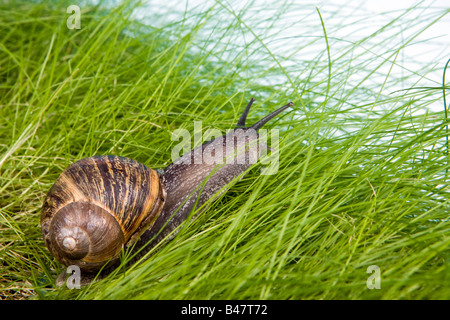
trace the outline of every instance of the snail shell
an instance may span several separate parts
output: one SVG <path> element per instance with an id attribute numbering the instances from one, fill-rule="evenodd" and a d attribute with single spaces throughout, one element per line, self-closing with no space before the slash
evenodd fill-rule
<path id="1" fill-rule="evenodd" d="M 41 218 L 41 227 L 45 242 L 52 254 L 61 262 L 66 265 L 78 265 L 83 271 L 96 271 L 106 264 L 110 265 L 116 261 L 123 248 L 134 243 L 144 229 L 150 227 L 161 213 L 166 196 L 166 191 L 157 172 L 134 160 L 116 156 L 96 156 L 79 160 L 68 167 L 58 178 L 55 183 L 49 191 L 43 206 Z M 112 241 L 105 241 L 105 239 L 115 239 Z"/>

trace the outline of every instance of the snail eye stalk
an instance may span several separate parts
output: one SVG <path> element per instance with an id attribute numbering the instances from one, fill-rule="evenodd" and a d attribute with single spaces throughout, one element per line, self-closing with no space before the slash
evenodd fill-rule
<path id="1" fill-rule="evenodd" d="M 256 99 L 252 98 L 251 99 L 241 116 L 236 126 L 239 127 L 245 127 L 246 118 L 247 118 L 249 111 L 252 105 L 255 100 Z"/>
<path id="2" fill-rule="evenodd" d="M 289 107 L 291 107 L 294 105 L 293 102 L 289 102 L 288 104 L 274 111 L 260 120 L 250 127 L 251 129 L 258 130 L 262 127 L 269 121 L 275 117 L 283 111 Z"/>

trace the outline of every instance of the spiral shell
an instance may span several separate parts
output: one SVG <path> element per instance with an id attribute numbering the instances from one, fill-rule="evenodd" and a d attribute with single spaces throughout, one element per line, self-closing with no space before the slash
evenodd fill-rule
<path id="1" fill-rule="evenodd" d="M 83 271 L 96 271 L 109 262 L 108 266 L 117 260 L 122 248 L 135 242 L 143 231 L 152 225 L 161 212 L 166 198 L 166 191 L 157 172 L 131 159 L 115 156 L 97 156 L 83 159 L 76 162 L 63 171 L 49 191 L 42 209 L 41 220 L 41 227 L 45 242 L 52 254 L 61 262 L 66 265 L 78 265 Z"/>

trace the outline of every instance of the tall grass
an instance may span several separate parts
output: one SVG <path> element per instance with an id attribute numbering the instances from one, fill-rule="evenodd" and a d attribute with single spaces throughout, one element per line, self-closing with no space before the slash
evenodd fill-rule
<path id="1" fill-rule="evenodd" d="M 148 4 L 139 10 L 134 2 L 82 6 L 81 30 L 69 30 L 66 25 L 68 1 L 10 1 L 0 4 L 0 224 L 0 294 L 1 298 L 74 299 L 449 299 L 450 261 L 447 122 L 442 97 L 442 82 L 433 76 L 436 69 L 442 74 L 446 59 L 410 64 L 403 51 L 422 40 L 420 35 L 449 13 L 449 9 L 420 4 L 403 11 L 389 12 L 376 17 L 385 22 L 377 26 L 373 17 L 362 14 L 351 1 L 345 7 L 317 7 L 286 2 L 268 8 L 258 2 L 232 3 L 220 1 L 175 14 L 176 18 L 168 19 L 168 12 Z M 276 175 L 262 176 L 258 164 L 195 220 L 185 224 L 177 237 L 145 260 L 77 291 L 55 286 L 57 275 L 64 269 L 50 254 L 43 243 L 39 224 L 40 210 L 45 194 L 63 169 L 80 158 L 108 153 L 135 159 L 153 168 L 163 168 L 171 162 L 171 132 L 182 127 L 192 132 L 194 121 L 202 120 L 204 130 L 215 127 L 223 132 L 234 126 L 251 96 L 257 98 L 249 117 L 250 123 L 292 99 L 296 107 L 268 125 L 280 129 L 280 167 Z M 381 289 L 367 289 L 368 266 L 380 267 Z"/>

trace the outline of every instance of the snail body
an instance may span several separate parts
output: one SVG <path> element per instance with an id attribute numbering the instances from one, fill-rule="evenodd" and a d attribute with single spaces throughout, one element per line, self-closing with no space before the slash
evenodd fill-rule
<path id="1" fill-rule="evenodd" d="M 232 149 L 236 150 L 236 141 L 243 137 L 247 137 L 247 144 L 258 140 L 257 131 L 268 121 L 293 104 L 289 103 L 268 115 L 250 127 L 245 127 L 246 118 L 254 99 L 251 99 L 234 130 L 225 135 L 209 141 L 185 154 L 164 169 L 162 173 L 149 168 L 134 160 L 116 156 L 94 156 L 77 161 L 63 171 L 49 191 L 43 205 L 41 217 L 41 228 L 46 245 L 55 258 L 66 266 L 78 265 L 83 272 L 95 273 L 102 268 L 115 265 L 123 248 L 132 246 L 137 260 L 155 245 L 164 239 L 168 240 L 176 234 L 176 228 L 187 219 L 194 208 L 201 208 L 209 199 L 213 200 L 219 195 L 219 191 L 224 192 L 228 184 L 247 170 L 252 164 L 248 159 L 258 157 L 256 148 L 247 148 L 243 151 L 246 161 L 242 162 L 235 161 L 238 156 L 234 154 L 230 162 L 225 151 L 232 143 Z M 200 163 L 193 161 L 197 153 L 205 154 L 223 151 L 223 154 L 214 155 L 224 160 L 222 165 L 209 161 L 204 157 Z M 255 134 L 249 138 L 246 134 L 246 130 L 254 130 Z"/>

